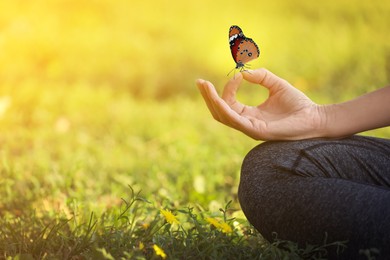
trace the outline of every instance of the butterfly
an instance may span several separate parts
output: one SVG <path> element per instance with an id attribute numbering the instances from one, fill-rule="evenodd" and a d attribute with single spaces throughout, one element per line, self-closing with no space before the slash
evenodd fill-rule
<path id="1" fill-rule="evenodd" d="M 257 45 L 251 38 L 247 38 L 243 33 L 243 32 L 239 26 L 234 25 L 229 28 L 229 42 L 231 53 L 236 64 L 235 69 L 240 69 L 240 71 L 245 71 L 246 63 L 259 57 L 260 55 L 260 51 Z"/>

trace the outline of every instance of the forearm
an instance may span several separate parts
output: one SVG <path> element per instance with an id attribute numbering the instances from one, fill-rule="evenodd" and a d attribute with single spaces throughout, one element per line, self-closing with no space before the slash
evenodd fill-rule
<path id="1" fill-rule="evenodd" d="M 325 137 L 340 137 L 349 135 L 373 129 L 384 127 L 390 125 L 390 86 L 389 86 L 361 96 L 351 101 L 332 105 L 328 105 L 321 107 L 325 116 L 323 131 Z"/>

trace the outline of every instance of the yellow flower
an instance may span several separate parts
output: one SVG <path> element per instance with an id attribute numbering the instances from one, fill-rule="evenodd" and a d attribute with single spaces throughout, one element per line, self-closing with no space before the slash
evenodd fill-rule
<path id="1" fill-rule="evenodd" d="M 150 223 L 145 223 L 145 222 L 141 224 L 143 229 L 145 229 L 145 230 L 149 228 L 150 227 Z"/>
<path id="2" fill-rule="evenodd" d="M 155 244 L 154 243 L 153 247 L 156 254 L 156 255 L 161 256 L 164 260 L 167 256 L 163 250 L 164 249 L 162 249 L 158 246 Z"/>
<path id="3" fill-rule="evenodd" d="M 215 219 L 210 217 L 207 217 L 206 220 L 208 223 L 212 225 L 216 228 L 220 228 L 221 226 L 222 225 L 218 222 L 219 221 Z"/>
<path id="4" fill-rule="evenodd" d="M 216 228 L 221 230 L 222 232 L 227 233 L 232 233 L 233 231 L 229 224 L 225 222 L 220 223 L 219 221 L 214 218 L 208 217 L 207 216 L 206 221 L 212 225 Z"/>
<path id="5" fill-rule="evenodd" d="M 176 217 L 175 215 L 174 215 L 168 210 L 161 209 L 160 211 L 161 213 L 165 218 L 168 223 L 172 224 L 174 223 L 179 224 L 179 222 Z"/>
<path id="6" fill-rule="evenodd" d="M 145 249 L 143 248 L 145 247 L 143 242 L 140 242 L 139 245 L 139 249 L 141 250 Z"/>
<path id="7" fill-rule="evenodd" d="M 231 227 L 230 227 L 228 223 L 224 222 L 221 224 L 220 223 L 220 227 L 223 233 L 232 233 L 233 231 Z"/>

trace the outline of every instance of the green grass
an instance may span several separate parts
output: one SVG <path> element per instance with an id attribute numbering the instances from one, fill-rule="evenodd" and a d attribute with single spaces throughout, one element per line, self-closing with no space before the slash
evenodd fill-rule
<path id="1" fill-rule="evenodd" d="M 237 189 L 241 162 L 247 151 L 258 143 L 214 121 L 200 98 L 178 98 L 165 101 L 145 100 L 137 101 L 128 94 L 120 93 L 110 88 L 95 88 L 81 85 L 71 91 L 61 88 L 48 88 L 38 97 L 34 95 L 35 86 L 21 86 L 14 95 L 1 119 L 1 135 L 0 226 L 0 247 L 1 257 L 78 259 L 89 258 L 136 258 L 143 259 L 158 258 L 152 246 L 159 245 L 172 260 L 186 258 L 272 259 L 277 255 L 295 258 L 311 255 L 320 258 L 326 254 L 326 248 L 337 245 L 320 245 L 316 247 L 299 248 L 292 242 L 276 240 L 271 244 L 248 224 L 237 201 Z M 160 213 L 160 209 L 170 209 L 177 217 L 180 224 L 169 225 Z M 232 228 L 232 232 L 226 233 L 207 222 L 206 217 L 216 218 L 221 223 L 225 222 Z M 377 132 L 383 136 L 387 132 Z"/>
<path id="2" fill-rule="evenodd" d="M 230 202 L 217 213 L 212 214 L 189 206 L 179 210 L 173 209 L 177 223 L 168 223 L 154 206 L 129 186 L 129 198 L 122 198 L 122 205 L 99 216 L 92 214 L 87 218 L 75 215 L 71 218 L 54 217 L 46 215 L 38 217 L 34 214 L 25 215 L 24 213 L 17 217 L 7 216 L 1 220 L 1 239 L 0 248 L 3 253 L 2 257 L 9 259 L 156 259 L 164 258 L 175 259 L 296 259 L 306 258 L 319 259 L 326 257 L 328 247 L 336 247 L 341 249 L 344 245 L 338 242 L 316 246 L 308 245 L 304 248 L 298 248 L 295 243 L 276 239 L 272 244 L 263 239 L 261 235 L 239 218 L 230 218 L 231 214 L 229 206 Z M 210 224 L 210 218 L 218 224 Z M 224 229 L 218 223 L 226 223 Z M 155 246 L 161 249 L 163 253 L 159 253 Z"/>

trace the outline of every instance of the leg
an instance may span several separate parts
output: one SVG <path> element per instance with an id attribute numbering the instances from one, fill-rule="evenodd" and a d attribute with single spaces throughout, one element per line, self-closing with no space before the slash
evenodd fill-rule
<path id="1" fill-rule="evenodd" d="M 276 232 L 280 239 L 292 240 L 301 244 L 322 244 L 326 232 L 328 236 L 328 242 L 349 240 L 345 253 L 345 257 L 357 257 L 359 249 L 376 248 L 380 249 L 383 256 L 390 257 L 390 140 L 356 136 L 340 140 L 324 140 L 320 139 L 289 142 L 266 142 L 253 149 L 246 157 L 242 167 L 239 191 L 239 199 L 243 210 L 248 219 L 261 234 L 268 239 L 272 240 L 272 232 Z"/>

